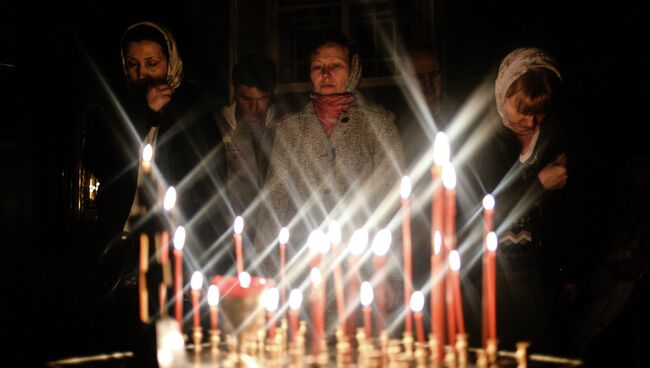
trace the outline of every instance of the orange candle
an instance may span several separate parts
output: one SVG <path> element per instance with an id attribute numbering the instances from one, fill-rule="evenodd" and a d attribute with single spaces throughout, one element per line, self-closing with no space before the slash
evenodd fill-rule
<path id="1" fill-rule="evenodd" d="M 199 271 L 195 271 L 192 276 L 190 283 L 191 286 L 193 313 L 194 329 L 201 329 L 200 318 L 200 307 L 201 289 L 203 281 L 203 276 Z"/>
<path id="2" fill-rule="evenodd" d="M 289 232 L 288 228 L 284 227 L 280 230 L 279 237 L 280 265 L 281 281 L 280 279 L 281 301 L 282 305 L 286 305 L 286 281 L 285 277 L 286 253 L 286 245 L 288 242 L 289 236 Z"/>
<path id="3" fill-rule="evenodd" d="M 411 295 L 412 289 L 412 254 L 411 231 L 410 208 L 410 203 L 409 198 L 411 191 L 411 182 L 410 177 L 406 176 L 402 178 L 400 192 L 401 196 L 402 218 L 402 241 L 403 253 L 404 275 L 404 305 L 406 306 Z M 412 332 L 412 327 L 411 312 L 409 308 L 406 308 L 405 313 L 405 332 Z"/>
<path id="4" fill-rule="evenodd" d="M 275 337 L 275 313 L 278 307 L 279 301 L 279 292 L 277 288 L 273 287 L 266 290 L 264 298 L 265 300 L 265 308 L 267 312 L 267 319 L 269 326 L 268 333 L 268 337 L 272 339 Z"/>
<path id="5" fill-rule="evenodd" d="M 374 278 L 377 282 L 376 304 L 380 318 L 378 320 L 378 328 L 381 332 L 384 328 L 383 321 L 386 315 L 386 296 L 385 281 L 386 277 L 385 272 L 386 256 L 390 248 L 392 236 L 389 230 L 387 228 L 379 230 L 374 239 L 371 247 L 373 254 L 373 262 L 375 274 Z"/>
<path id="6" fill-rule="evenodd" d="M 294 344 L 296 339 L 298 329 L 301 303 L 303 299 L 301 289 L 295 289 L 290 292 L 289 298 L 289 314 L 290 318 L 291 340 Z"/>
<path id="7" fill-rule="evenodd" d="M 442 166 L 449 162 L 450 152 L 448 139 L 445 133 L 439 132 L 436 136 L 434 142 L 434 165 L 431 170 L 433 188 L 432 205 L 432 234 L 432 263 L 430 281 L 433 286 L 433 291 L 431 294 L 432 329 L 438 340 L 440 363 L 444 354 L 444 347 L 445 343 L 444 334 L 444 306 L 445 284 L 445 266 L 444 261 L 445 253 L 441 246 L 442 244 L 444 217 L 444 193 L 441 181 Z M 440 242 L 436 243 L 436 237 L 438 237 Z"/>
<path id="8" fill-rule="evenodd" d="M 445 190 L 444 193 L 444 232 L 443 243 L 445 251 L 448 253 L 455 249 L 456 235 L 455 216 L 456 218 L 456 175 L 453 165 L 448 161 L 443 167 L 441 174 L 442 179 Z M 451 277 L 446 277 L 446 297 L 448 317 L 448 328 L 450 343 L 454 345 L 456 338 L 457 317 L 455 307 L 455 299 L 453 293 L 453 281 Z"/>
<path id="9" fill-rule="evenodd" d="M 210 308 L 210 322 L 211 330 L 216 331 L 218 328 L 218 323 L 219 301 L 220 295 L 219 291 L 218 286 L 213 284 L 209 286 L 208 291 L 207 297 Z"/>
<path id="10" fill-rule="evenodd" d="M 237 270 L 238 274 L 242 273 L 244 270 L 243 247 L 242 244 L 242 234 L 244 225 L 244 221 L 241 216 L 237 216 L 234 223 L 234 231 L 233 235 L 235 243 Z"/>
<path id="11" fill-rule="evenodd" d="M 488 194 L 484 197 L 482 202 L 483 206 L 483 216 L 484 224 L 482 237 L 483 241 L 482 270 L 482 335 L 483 341 L 487 341 L 489 330 L 489 310 L 487 290 L 488 286 L 488 255 L 486 241 L 488 233 L 492 231 L 493 223 L 494 208 L 495 202 L 493 196 Z"/>
<path id="12" fill-rule="evenodd" d="M 348 324 L 347 329 L 348 334 L 353 334 L 356 329 L 356 312 L 357 310 L 359 286 L 358 281 L 358 274 L 359 260 L 365 251 L 368 241 L 369 236 L 367 230 L 362 228 L 357 230 L 353 233 L 348 245 L 348 250 L 349 254 L 348 261 L 348 295 L 347 299 L 354 307 L 347 319 Z"/>
<path id="13" fill-rule="evenodd" d="M 424 306 L 424 297 L 423 292 L 417 291 L 412 294 L 410 301 L 410 308 L 413 313 L 415 321 L 416 327 L 416 335 L 417 341 L 421 343 L 425 343 L 425 337 L 423 319 L 423 315 L 422 311 Z"/>
<path id="14" fill-rule="evenodd" d="M 445 335 L 445 288 L 444 275 L 445 269 L 442 242 L 442 236 L 439 230 L 434 233 L 434 253 L 432 257 L 432 269 L 436 270 L 433 277 L 432 301 L 432 328 L 438 342 L 438 352 L 439 364 L 444 355 Z"/>
<path id="15" fill-rule="evenodd" d="M 498 240 L 495 232 L 488 233 L 486 242 L 488 251 L 487 274 L 488 314 L 488 328 L 488 339 L 496 339 L 497 335 L 496 308 L 496 253 L 498 242 Z"/>
<path id="16" fill-rule="evenodd" d="M 339 325 L 344 336 L 347 336 L 345 318 L 345 301 L 343 285 L 343 278 L 340 263 L 340 250 L 339 246 L 341 241 L 341 231 L 339 223 L 336 221 L 329 222 L 328 235 L 333 251 L 334 267 L 334 275 L 335 293 L 337 309 L 337 314 Z"/>
<path id="17" fill-rule="evenodd" d="M 463 311 L 462 299 L 460 289 L 460 271 L 459 273 L 461 262 L 458 251 L 452 250 L 449 255 L 449 264 L 451 272 L 450 276 L 454 302 L 454 309 L 457 329 L 459 334 L 465 334 L 464 314 Z"/>
<path id="18" fill-rule="evenodd" d="M 163 231 L 161 235 L 160 261 L 162 266 L 163 275 L 163 279 L 159 286 L 159 299 L 161 315 L 166 316 L 167 314 L 167 286 L 171 284 L 169 266 L 169 231 Z"/>
<path id="19" fill-rule="evenodd" d="M 149 323 L 148 291 L 146 281 L 146 273 L 148 272 L 149 256 L 149 237 L 143 233 L 140 236 L 140 259 L 139 282 L 139 290 L 140 320 L 144 323 Z"/>
<path id="20" fill-rule="evenodd" d="M 175 304 L 175 316 L 181 332 L 182 334 L 183 320 L 183 284 L 182 267 L 183 269 L 182 250 L 184 245 L 186 234 L 184 227 L 180 226 L 176 230 L 174 236 L 174 272 Z"/>
<path id="21" fill-rule="evenodd" d="M 323 299 L 322 286 L 323 282 L 321 273 L 318 268 L 311 268 L 310 277 L 312 284 L 310 301 L 312 306 L 311 310 L 312 312 L 313 335 L 312 340 L 312 353 L 317 355 L 320 351 L 320 343 L 324 336 L 324 311 L 321 307 L 323 305 Z"/>
<path id="22" fill-rule="evenodd" d="M 367 338 L 369 339 L 372 338 L 372 310 L 371 305 L 374 297 L 373 292 L 372 286 L 369 282 L 365 281 L 361 283 L 360 296 L 360 300 L 363 307 L 364 330 Z"/>

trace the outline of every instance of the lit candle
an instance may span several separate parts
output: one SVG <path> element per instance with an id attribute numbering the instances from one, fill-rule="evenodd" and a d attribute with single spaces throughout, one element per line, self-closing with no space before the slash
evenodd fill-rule
<path id="1" fill-rule="evenodd" d="M 488 318 L 489 323 L 488 324 L 489 330 L 487 338 L 495 341 L 497 335 L 496 332 L 497 328 L 496 315 L 496 253 L 498 242 L 496 233 L 491 232 L 486 236 L 486 241 L 488 253 L 487 268 L 487 280 Z"/>
<path id="2" fill-rule="evenodd" d="M 439 352 L 438 356 L 441 362 L 444 352 L 444 306 L 445 284 L 445 268 L 444 261 L 445 253 L 441 246 L 442 244 L 444 216 L 444 192 L 441 180 L 442 167 L 449 162 L 450 156 L 450 150 L 448 138 L 444 132 L 438 132 L 434 141 L 434 164 L 431 170 L 433 188 L 431 221 L 432 237 L 431 241 L 432 247 L 432 259 L 430 273 L 430 282 L 434 286 L 431 295 L 431 306 L 433 317 L 431 321 L 432 325 L 432 329 L 438 340 Z M 436 244 L 436 237 L 440 241 Z"/>
<path id="3" fill-rule="evenodd" d="M 310 277 L 312 284 L 311 292 L 312 318 L 312 323 L 314 327 L 312 343 L 312 352 L 316 355 L 320 350 L 320 342 L 324 336 L 324 309 L 322 309 L 323 303 L 323 295 L 321 290 L 323 281 L 321 272 L 318 267 L 311 268 Z"/>
<path id="4" fill-rule="evenodd" d="M 169 211 L 174 208 L 176 202 L 177 194 L 175 189 L 172 185 L 171 187 L 169 187 L 165 193 L 163 203 L 163 207 L 165 211 Z"/>
<path id="5" fill-rule="evenodd" d="M 308 248 L 310 251 L 310 263 L 309 261 L 310 268 L 319 267 L 320 263 L 321 255 L 325 253 L 329 250 L 329 240 L 326 234 L 320 229 L 316 229 L 310 233 L 307 243 Z"/>
<path id="6" fill-rule="evenodd" d="M 286 281 L 285 277 L 286 253 L 286 245 L 290 236 L 288 228 L 284 227 L 280 231 L 278 239 L 279 240 L 280 262 L 280 267 L 281 279 L 280 283 L 281 291 L 281 297 L 282 305 L 286 305 Z"/>
<path id="7" fill-rule="evenodd" d="M 340 226 L 337 221 L 330 221 L 327 234 L 333 249 L 333 257 L 335 261 L 334 268 L 334 275 L 335 293 L 337 308 L 337 314 L 339 325 L 344 336 L 346 336 L 345 311 L 345 303 L 342 272 L 339 259 L 340 253 L 339 246 L 342 238 Z"/>
<path id="8" fill-rule="evenodd" d="M 174 246 L 174 270 L 175 304 L 175 317 L 182 333 L 183 319 L 183 280 L 182 271 L 183 267 L 182 250 L 183 249 L 186 236 L 186 232 L 183 226 L 178 226 L 174 234 L 174 238 L 173 242 Z"/>
<path id="9" fill-rule="evenodd" d="M 459 334 L 465 334 L 465 327 L 461 293 L 460 288 L 460 272 L 461 260 L 458 251 L 452 250 L 449 255 L 449 264 L 451 272 L 450 276 L 451 280 L 454 303 L 454 312 L 456 319 L 458 331 Z"/>
<path id="10" fill-rule="evenodd" d="M 374 297 L 373 292 L 372 286 L 369 282 L 365 281 L 361 283 L 360 296 L 360 300 L 363 307 L 364 327 L 366 338 L 370 339 L 372 336 L 372 312 L 371 305 Z"/>
<path id="11" fill-rule="evenodd" d="M 299 323 L 300 309 L 303 297 L 302 296 L 302 291 L 299 289 L 293 289 L 289 296 L 289 309 L 290 322 L 291 336 L 291 340 L 295 343 Z"/>
<path id="12" fill-rule="evenodd" d="M 443 244 L 444 250 L 448 253 L 455 248 L 455 244 L 456 236 L 455 232 L 456 200 L 456 179 L 455 170 L 452 163 L 448 162 L 443 165 L 441 176 L 443 184 L 445 189 L 444 194 L 444 221 Z M 445 286 L 446 284 L 445 296 L 447 304 L 447 320 L 450 343 L 455 345 L 456 337 L 456 318 L 454 306 L 453 283 L 445 271 Z"/>
<path id="13" fill-rule="evenodd" d="M 444 355 L 445 337 L 445 320 L 444 316 L 445 300 L 444 265 L 442 243 L 442 236 L 440 231 L 435 231 L 433 239 L 434 249 L 434 253 L 432 257 L 432 267 L 435 271 L 432 282 L 433 287 L 431 293 L 431 300 L 432 330 L 436 337 L 438 350 L 437 355 L 435 355 L 438 359 L 437 363 L 441 362 Z"/>
<path id="14" fill-rule="evenodd" d="M 369 236 L 367 230 L 362 228 L 357 230 L 353 233 L 348 245 L 348 250 L 349 254 L 348 261 L 348 295 L 347 300 L 351 302 L 355 306 L 352 311 L 348 316 L 347 320 L 348 326 L 347 330 L 349 334 L 353 334 L 356 329 L 356 319 L 357 303 L 359 288 L 357 271 L 359 260 L 365 251 L 368 241 Z"/>
<path id="15" fill-rule="evenodd" d="M 400 190 L 401 198 L 402 215 L 403 219 L 402 224 L 402 237 L 403 255 L 404 277 L 404 305 L 406 306 L 410 297 L 412 288 L 412 251 L 411 234 L 410 205 L 409 199 L 411 192 L 411 181 L 409 176 L 404 176 L 401 181 L 401 186 Z M 412 326 L 411 313 L 410 309 L 406 308 L 405 313 L 405 332 L 412 332 Z"/>
<path id="16" fill-rule="evenodd" d="M 279 301 L 279 292 L 277 288 L 273 287 L 266 290 L 264 297 L 264 302 L 265 308 L 267 312 L 267 318 L 269 326 L 268 335 L 271 340 L 275 337 L 275 313 L 278 307 Z"/>
<path id="17" fill-rule="evenodd" d="M 239 283 L 242 288 L 246 289 L 250 287 L 252 279 L 249 273 L 244 271 L 244 272 L 239 273 L 238 278 Z M 263 284 L 262 280 L 260 280 L 260 283 Z"/>
<path id="18" fill-rule="evenodd" d="M 220 294 L 217 285 L 209 285 L 207 297 L 210 310 L 210 315 L 211 329 L 215 332 L 218 328 L 218 324 L 219 302 Z"/>
<path id="19" fill-rule="evenodd" d="M 410 299 L 410 308 L 413 313 L 415 321 L 416 327 L 416 335 L 418 342 L 423 343 L 425 342 L 425 338 L 423 320 L 423 315 L 422 311 L 424 306 L 424 294 L 420 291 L 415 291 L 412 295 Z"/>
<path id="20" fill-rule="evenodd" d="M 200 306 L 201 290 L 203 282 L 203 276 L 199 271 L 195 271 L 192 276 L 190 282 L 192 294 L 192 298 L 194 329 L 197 330 L 201 328 L 200 321 Z"/>
<path id="21" fill-rule="evenodd" d="M 148 272 L 149 254 L 149 237 L 143 233 L 140 236 L 140 259 L 139 282 L 140 320 L 144 323 L 149 323 L 148 292 L 146 281 L 146 273 Z"/>
<path id="22" fill-rule="evenodd" d="M 238 274 L 241 274 L 244 270 L 244 264 L 242 242 L 242 234 L 244 225 L 244 221 L 241 216 L 237 216 L 234 223 L 234 231 L 233 235 L 235 243 L 237 270 Z"/>
<path id="23" fill-rule="evenodd" d="M 153 158 L 153 148 L 150 144 L 146 144 L 144 148 L 142 154 L 142 161 L 141 166 L 144 173 L 146 174 L 150 173 L 152 163 L 151 162 Z"/>
<path id="24" fill-rule="evenodd" d="M 487 290 L 488 270 L 488 256 L 486 240 L 487 238 L 487 234 L 492 231 L 495 201 L 493 196 L 488 194 L 484 197 L 482 202 L 483 208 L 483 216 L 484 224 L 482 237 L 483 241 L 482 270 L 482 288 L 483 292 L 482 303 L 482 335 L 483 341 L 487 341 L 489 331 L 489 327 L 488 323 L 489 319 L 488 311 L 489 311 Z"/>
<path id="25" fill-rule="evenodd" d="M 377 283 L 377 289 L 376 304 L 380 318 L 378 320 L 378 331 L 384 331 L 383 319 L 386 314 L 386 296 L 385 281 L 386 277 L 385 273 L 386 255 L 389 251 L 392 239 L 391 232 L 387 229 L 381 229 L 375 236 L 371 248 L 373 255 L 373 262 L 375 273 L 375 279 Z"/>

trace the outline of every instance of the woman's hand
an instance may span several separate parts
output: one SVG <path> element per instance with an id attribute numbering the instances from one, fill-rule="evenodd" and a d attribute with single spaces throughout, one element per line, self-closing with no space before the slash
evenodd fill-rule
<path id="1" fill-rule="evenodd" d="M 537 175 L 540 182 L 545 190 L 555 190 L 564 188 L 568 178 L 568 174 L 566 166 L 566 155 L 563 153 L 558 155 L 555 161 L 544 167 Z"/>
<path id="2" fill-rule="evenodd" d="M 148 105 L 151 110 L 155 112 L 159 111 L 167 105 L 171 99 L 172 94 L 174 93 L 174 89 L 168 85 L 164 83 L 160 84 L 148 86 L 146 98 Z"/>

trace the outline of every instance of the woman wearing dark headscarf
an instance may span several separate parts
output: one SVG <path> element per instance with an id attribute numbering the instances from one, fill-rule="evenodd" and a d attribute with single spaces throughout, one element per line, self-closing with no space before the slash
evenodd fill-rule
<path id="1" fill-rule="evenodd" d="M 366 100 L 356 89 L 361 77 L 360 58 L 350 40 L 339 34 L 320 41 L 312 48 L 310 62 L 310 77 L 313 89 L 310 102 L 300 111 L 279 122 L 267 181 L 265 206 L 259 217 L 258 235 L 255 244 L 258 257 L 274 246 L 279 230 L 285 225 L 291 230 L 291 243 L 296 247 L 303 247 L 310 232 L 318 228 L 326 230 L 328 220 L 339 220 L 344 226 L 344 242 L 353 230 L 365 225 L 376 228 L 396 213 L 389 210 L 379 214 L 380 205 L 385 198 L 393 198 L 395 205 L 399 202 L 398 191 L 403 163 L 403 152 L 393 115 L 382 107 Z M 263 273 L 275 277 L 277 266 L 273 260 L 277 258 L 274 251 L 265 259 Z"/>

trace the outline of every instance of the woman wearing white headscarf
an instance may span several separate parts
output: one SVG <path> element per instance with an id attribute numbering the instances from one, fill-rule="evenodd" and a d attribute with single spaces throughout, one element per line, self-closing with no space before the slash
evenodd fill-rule
<path id="1" fill-rule="evenodd" d="M 350 40 L 338 34 L 319 42 L 311 51 L 310 75 L 313 91 L 310 96 L 311 100 L 302 110 L 289 116 L 278 124 L 267 182 L 265 207 L 261 212 L 258 223 L 258 235 L 255 243 L 258 256 L 275 246 L 280 227 L 287 226 L 291 232 L 291 244 L 297 248 L 302 247 L 311 231 L 320 228 L 327 231 L 328 220 L 339 220 L 344 226 L 344 237 L 368 222 L 369 230 L 380 225 L 397 212 L 388 210 L 379 215 L 382 201 L 394 194 L 393 203 L 399 204 L 398 190 L 404 158 L 399 135 L 394 122 L 394 115 L 378 105 L 367 101 L 356 89 L 361 77 L 361 65 L 359 56 Z M 270 252 L 262 271 L 268 276 L 275 276 L 277 268 L 274 261 L 277 257 L 276 252 Z"/>

